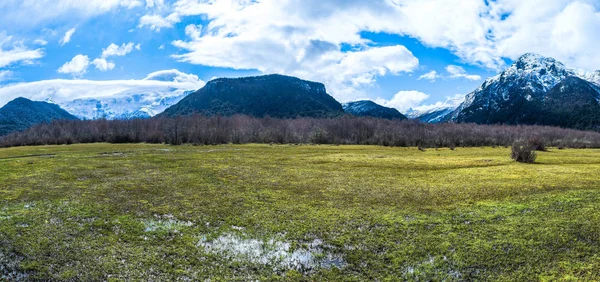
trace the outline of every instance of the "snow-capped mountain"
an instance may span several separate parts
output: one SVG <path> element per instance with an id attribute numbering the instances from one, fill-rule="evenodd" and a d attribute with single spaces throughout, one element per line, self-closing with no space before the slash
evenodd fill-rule
<path id="1" fill-rule="evenodd" d="M 430 109 L 424 110 L 419 110 L 411 109 L 406 113 L 407 117 L 411 119 L 418 120 L 425 123 L 440 123 L 448 121 L 450 115 L 455 111 L 456 107 L 435 107 Z"/>
<path id="2" fill-rule="evenodd" d="M 167 89 L 163 91 L 158 89 L 153 91 L 140 94 L 122 93 L 116 97 L 100 98 L 78 99 L 65 103 L 59 104 L 69 112 L 82 119 L 122 119 L 145 118 L 152 117 L 162 112 L 167 108 L 175 104 L 192 92 L 194 90 L 186 91 L 179 89 Z"/>
<path id="3" fill-rule="evenodd" d="M 385 107 L 368 100 L 364 100 L 362 101 L 358 101 L 342 104 L 343 108 L 346 113 L 356 116 L 365 116 L 382 118 L 389 119 L 406 119 L 408 118 L 401 113 L 396 109 Z"/>
<path id="4" fill-rule="evenodd" d="M 597 70 L 597 71 L 590 73 L 583 73 L 578 75 L 583 79 L 593 83 L 594 84 L 599 87 L 600 87 L 600 70 Z"/>
<path id="5" fill-rule="evenodd" d="M 569 76 L 576 76 L 575 72 L 566 68 L 562 63 L 554 59 L 541 56 L 536 54 L 529 53 L 522 56 L 507 69 L 498 75 L 488 79 L 476 90 L 467 95 L 464 102 L 459 107 L 456 112 L 457 115 L 465 109 L 476 103 L 488 107 L 497 107 L 500 101 L 507 101 L 524 91 L 528 93 L 524 98 L 530 102 L 533 98 L 532 94 L 542 94 L 549 90 L 565 78 Z M 454 120 L 458 116 L 453 116 Z"/>
<path id="6" fill-rule="evenodd" d="M 600 87 L 595 84 L 600 75 L 598 72 L 585 76 L 579 75 L 575 70 L 567 68 L 560 62 L 555 59 L 534 54 L 525 54 L 516 61 L 507 69 L 498 75 L 488 79 L 477 89 L 466 96 L 465 101 L 452 113 L 451 120 L 458 122 L 470 122 L 490 124 L 536 124 L 555 125 L 587 129 L 600 127 Z"/>
<path id="7" fill-rule="evenodd" d="M 405 114 L 408 118 L 421 121 L 427 123 L 440 123 L 449 121 L 450 116 L 465 99 L 465 95 L 456 95 L 453 97 L 448 97 L 445 101 L 436 103 L 431 105 L 425 105 L 414 108 L 409 109 Z"/>
<path id="8" fill-rule="evenodd" d="M 70 113 L 81 119 L 117 119 L 146 118 L 154 116 L 180 101 L 189 94 L 204 86 L 204 82 L 194 75 L 186 74 L 173 69 L 151 73 L 144 80 L 125 80 L 103 81 L 79 80 L 50 80 L 10 85 L 6 87 L 0 88 L 0 106 L 12 98 L 23 97 L 33 100 L 44 101 L 56 104 Z"/>

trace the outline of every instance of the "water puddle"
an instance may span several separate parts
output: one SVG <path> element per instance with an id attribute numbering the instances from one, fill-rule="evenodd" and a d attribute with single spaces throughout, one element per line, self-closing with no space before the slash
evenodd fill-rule
<path id="1" fill-rule="evenodd" d="M 302 244 L 296 248 L 292 248 L 292 244 L 283 240 L 272 239 L 264 240 L 247 238 L 234 234 L 225 234 L 211 241 L 205 237 L 201 238 L 197 245 L 202 247 L 208 252 L 220 255 L 235 261 L 247 261 L 253 263 L 272 266 L 276 270 L 294 269 L 297 270 L 308 271 L 320 268 L 343 268 L 345 263 L 342 258 L 324 250 L 323 242 L 317 239 L 306 244 Z"/>
<path id="2" fill-rule="evenodd" d="M 149 220 L 143 220 L 142 222 L 145 227 L 145 232 L 167 231 L 168 232 L 178 232 L 182 229 L 186 227 L 190 227 L 194 225 L 191 221 L 181 221 L 176 219 L 171 215 L 166 215 L 164 216 L 159 216 L 155 219 Z"/>

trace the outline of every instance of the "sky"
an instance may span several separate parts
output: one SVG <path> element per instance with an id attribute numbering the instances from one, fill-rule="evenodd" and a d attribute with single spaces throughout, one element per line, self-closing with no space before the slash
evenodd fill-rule
<path id="1" fill-rule="evenodd" d="M 556 58 L 569 67 L 582 71 L 600 70 L 600 31 L 600 0 L 221 0 L 2 0 L 0 4 L 0 78 L 0 94 L 3 88 L 44 83 L 73 85 L 65 81 L 75 81 L 79 89 L 88 85 L 87 96 L 99 81 L 114 81 L 115 88 L 126 79 L 129 87 L 158 71 L 175 70 L 196 78 L 199 85 L 216 77 L 235 77 L 279 73 L 324 83 L 329 93 L 341 102 L 368 99 L 406 112 L 410 109 L 424 110 L 435 106 L 456 105 L 487 78 L 495 75 L 525 53 L 535 53 Z M 69 92 L 76 99 L 78 90 Z M 7 103 L 0 96 L 0 104 Z"/>

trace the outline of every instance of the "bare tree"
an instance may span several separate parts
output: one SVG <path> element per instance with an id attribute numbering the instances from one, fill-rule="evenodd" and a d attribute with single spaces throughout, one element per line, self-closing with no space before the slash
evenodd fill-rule
<path id="1" fill-rule="evenodd" d="M 566 148 L 600 148 L 600 133 L 542 126 L 517 126 L 461 124 L 426 124 L 409 120 L 402 121 L 371 118 L 360 118 L 347 116 L 331 119 L 298 118 L 294 119 L 256 118 L 240 115 L 229 117 L 195 115 L 186 117 L 140 119 L 121 121 L 96 120 L 92 121 L 55 121 L 49 124 L 40 124 L 25 131 L 11 134 L 0 138 L 0 146 L 6 147 L 13 146 L 107 142 L 116 143 L 164 143 L 176 145 L 182 144 L 275 143 L 356 144 L 390 146 L 410 146 L 424 148 L 494 146 L 512 146 L 516 140 L 531 140 L 538 150 L 543 150 L 546 146 Z"/>

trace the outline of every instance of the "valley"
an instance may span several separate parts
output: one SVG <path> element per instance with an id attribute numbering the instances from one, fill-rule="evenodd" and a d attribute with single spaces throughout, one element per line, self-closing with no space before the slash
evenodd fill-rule
<path id="1" fill-rule="evenodd" d="M 241 281 L 512 281 L 600 281 L 600 4 L 600 0 L 522 1 L 498 0 L 387 0 L 356 1 L 322 0 L 0 0 L 0 282 Z"/>
<path id="2" fill-rule="evenodd" d="M 139 144 L 99 144 L 0 148 L 0 280 L 95 280 L 118 281 L 141 280 L 197 280 L 228 281 L 237 280 L 292 281 L 438 280 L 455 281 L 484 280 L 488 281 L 598 279 L 600 219 L 600 149 L 550 149 L 540 153 L 535 165 L 518 164 L 509 158 L 510 149 L 502 147 L 427 149 L 368 146 L 296 145 L 260 145 L 178 146 Z"/>

